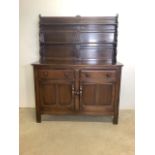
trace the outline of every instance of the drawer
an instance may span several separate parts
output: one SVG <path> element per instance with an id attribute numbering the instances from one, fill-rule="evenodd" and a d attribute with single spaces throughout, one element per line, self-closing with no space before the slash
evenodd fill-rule
<path id="1" fill-rule="evenodd" d="M 73 70 L 66 70 L 52 69 L 41 69 L 38 71 L 39 77 L 39 78 L 44 79 L 46 79 L 59 80 L 64 79 L 69 80 L 73 80 L 74 78 L 74 74 Z"/>
<path id="2" fill-rule="evenodd" d="M 90 82 L 115 82 L 116 80 L 116 71 L 114 70 L 82 70 L 80 76 L 81 81 Z"/>

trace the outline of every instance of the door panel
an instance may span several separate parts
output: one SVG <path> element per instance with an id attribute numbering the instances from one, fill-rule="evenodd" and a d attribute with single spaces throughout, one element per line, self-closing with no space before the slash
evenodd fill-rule
<path id="1" fill-rule="evenodd" d="M 81 83 L 82 90 L 82 94 L 80 96 L 80 110 L 84 112 L 103 112 L 108 109 L 110 111 L 112 111 L 113 110 L 114 102 L 115 87 L 115 83 L 91 83 L 83 82 L 85 83 Z"/>
<path id="2" fill-rule="evenodd" d="M 73 111 L 74 109 L 74 94 L 72 94 L 72 90 L 74 86 L 73 82 L 60 80 L 42 80 L 44 81 L 40 81 L 40 97 L 41 105 L 43 108 L 48 107 L 53 109 L 51 110 L 53 113 L 57 112 L 59 113 L 67 111 Z"/>
<path id="3" fill-rule="evenodd" d="M 58 101 L 59 105 L 68 105 L 72 104 L 72 85 L 70 84 L 59 84 L 58 87 L 58 91 L 57 89 L 58 93 Z"/>
<path id="4" fill-rule="evenodd" d="M 110 105 L 111 103 L 112 95 L 111 91 L 112 93 L 112 84 L 83 84 L 83 96 L 82 100 L 84 105 Z"/>
<path id="5" fill-rule="evenodd" d="M 85 105 L 94 105 L 95 104 L 95 100 L 94 96 L 95 92 L 95 84 L 83 84 L 83 88 L 82 99 L 82 103 Z"/>
<path id="6" fill-rule="evenodd" d="M 106 84 L 97 84 L 95 88 L 96 88 L 95 91 L 96 92 L 95 95 L 95 101 L 96 105 L 111 105 L 112 103 L 112 89 L 113 85 L 112 84 L 108 84 L 104 83 Z"/>
<path id="7" fill-rule="evenodd" d="M 42 97 L 42 103 L 45 105 L 55 105 L 56 103 L 56 90 L 55 92 L 56 88 L 56 84 L 52 84 L 48 85 L 49 84 L 46 84 L 42 85 L 42 95 L 41 93 Z"/>

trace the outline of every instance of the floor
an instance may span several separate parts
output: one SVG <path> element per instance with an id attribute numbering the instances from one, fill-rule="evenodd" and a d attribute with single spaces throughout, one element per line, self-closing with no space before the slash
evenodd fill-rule
<path id="1" fill-rule="evenodd" d="M 110 117 L 93 116 L 44 116 L 42 123 L 35 123 L 35 110 L 32 108 L 20 108 L 20 155 L 134 155 L 134 110 L 124 110 L 120 111 L 120 119 L 118 125 L 112 125 Z"/>

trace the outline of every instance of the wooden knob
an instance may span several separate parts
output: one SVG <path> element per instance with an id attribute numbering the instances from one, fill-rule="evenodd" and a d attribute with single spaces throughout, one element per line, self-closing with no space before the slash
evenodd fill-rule
<path id="1" fill-rule="evenodd" d="M 110 74 L 106 74 L 106 76 L 108 79 L 111 75 Z"/>
<path id="2" fill-rule="evenodd" d="M 65 78 L 69 78 L 69 74 L 68 73 L 64 73 Z"/>
<path id="3" fill-rule="evenodd" d="M 48 72 L 46 71 L 44 71 L 43 74 L 46 78 L 48 76 Z"/>
<path id="4" fill-rule="evenodd" d="M 85 73 L 85 77 L 89 77 L 89 74 Z"/>

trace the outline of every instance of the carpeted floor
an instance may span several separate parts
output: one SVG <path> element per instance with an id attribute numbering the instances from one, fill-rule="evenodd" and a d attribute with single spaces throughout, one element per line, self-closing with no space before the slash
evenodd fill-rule
<path id="1" fill-rule="evenodd" d="M 120 111 L 120 117 L 118 126 L 111 123 L 111 118 L 107 117 L 95 116 L 96 117 L 88 116 L 51 116 L 43 117 L 44 121 L 41 123 L 35 123 L 35 112 L 33 108 L 20 108 L 20 155 L 134 155 L 134 111 L 130 110 L 124 110 Z"/>

